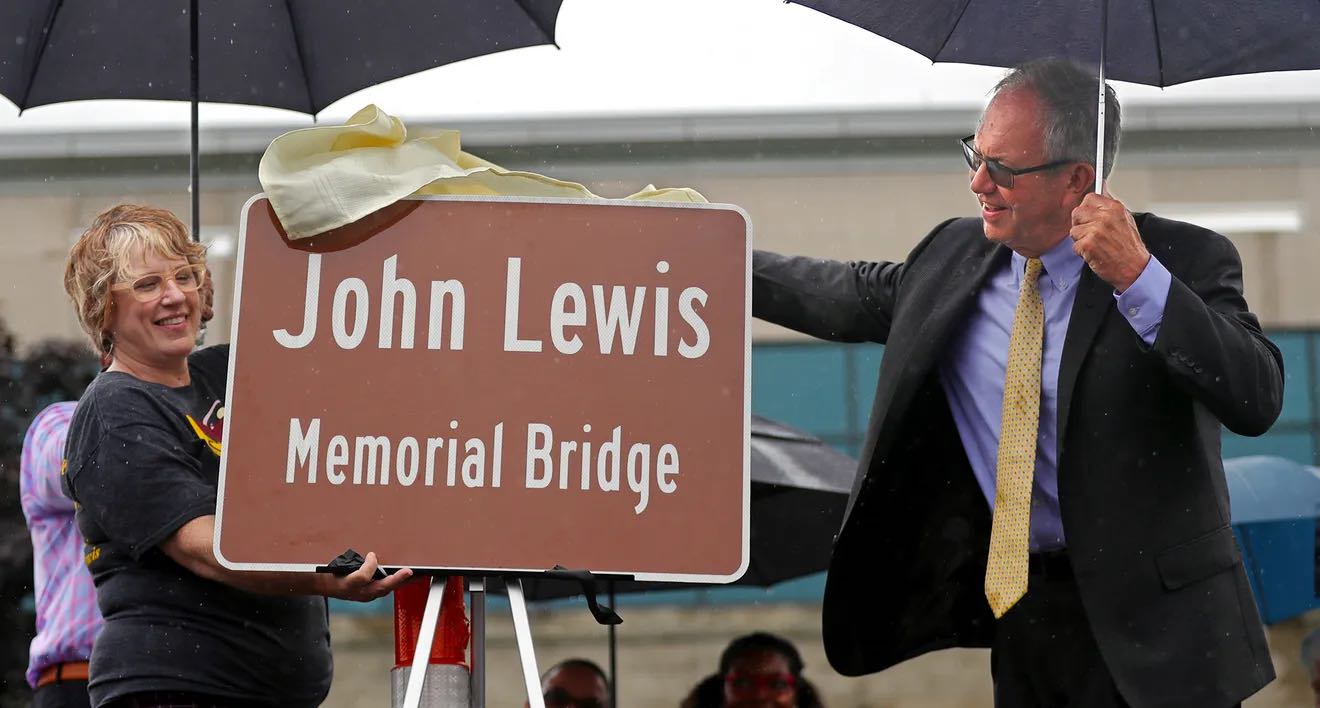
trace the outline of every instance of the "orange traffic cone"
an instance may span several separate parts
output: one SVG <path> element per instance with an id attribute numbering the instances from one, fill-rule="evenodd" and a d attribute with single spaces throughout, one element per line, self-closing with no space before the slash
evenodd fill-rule
<path id="1" fill-rule="evenodd" d="M 470 627 L 466 612 L 463 577 L 451 576 L 447 578 L 435 637 L 432 641 L 420 706 L 427 708 L 466 708 L 470 701 L 470 677 L 466 658 L 470 635 Z M 404 585 L 394 592 L 395 668 L 391 671 L 392 706 L 402 707 L 410 671 L 418 643 L 429 587 L 428 583 L 415 582 Z"/>

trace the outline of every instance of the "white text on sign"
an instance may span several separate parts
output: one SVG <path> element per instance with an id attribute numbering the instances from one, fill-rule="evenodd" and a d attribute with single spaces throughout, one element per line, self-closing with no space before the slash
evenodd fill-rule
<path id="1" fill-rule="evenodd" d="M 459 437 L 459 422 L 451 419 L 449 436 L 404 436 L 396 440 L 384 435 L 326 435 L 322 441 L 322 420 L 314 417 L 305 424 L 298 418 L 290 418 L 285 484 L 317 484 L 322 478 L 331 486 L 399 486 L 501 488 L 504 453 L 504 422 L 494 424 L 489 436 Z M 637 499 L 632 510 L 640 516 L 650 504 L 652 483 L 662 495 L 677 491 L 680 468 L 679 452 L 675 444 L 626 440 L 622 426 L 616 426 L 604 436 L 592 436 L 591 424 L 581 426 L 588 438 L 556 440 L 552 427 L 546 424 L 532 421 L 526 427 L 524 488 L 621 492 L 624 482 Z"/>
<path id="2" fill-rule="evenodd" d="M 584 285 L 565 281 L 554 290 L 548 314 L 550 339 L 556 352 L 572 355 L 584 350 L 584 333 L 599 354 L 614 354 L 616 342 L 620 354 L 634 356 L 643 321 L 649 319 L 653 329 L 651 354 L 658 357 L 670 356 L 670 321 L 674 310 L 688 329 L 671 348 L 681 357 L 695 360 L 710 351 L 711 333 L 700 311 L 708 302 L 708 293 L 698 286 L 683 287 L 674 298 L 669 286 Z M 377 349 L 396 348 L 395 323 L 399 319 L 397 348 L 412 349 L 417 345 L 419 301 L 418 284 L 398 275 L 398 255 L 384 259 L 377 295 Z M 463 350 L 467 305 L 466 288 L 457 279 L 431 280 L 425 308 L 425 346 L 429 349 Z M 372 317 L 370 289 L 363 278 L 351 277 L 341 280 L 330 295 L 330 329 L 336 345 L 345 350 L 355 349 L 366 341 Z M 303 323 L 297 335 L 286 328 L 272 330 L 275 341 L 287 349 L 300 349 L 312 344 L 318 333 L 323 293 L 321 287 L 321 254 L 308 254 Z M 545 343 L 540 339 L 523 337 L 520 330 L 522 291 L 522 258 L 507 258 L 503 338 L 504 352 L 542 352 Z M 668 261 L 658 261 L 656 271 L 663 276 L 669 272 Z M 594 323 L 595 338 L 586 329 Z"/>

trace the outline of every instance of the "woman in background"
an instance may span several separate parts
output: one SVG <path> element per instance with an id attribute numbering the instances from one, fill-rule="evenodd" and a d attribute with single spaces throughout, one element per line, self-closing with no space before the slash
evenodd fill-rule
<path id="1" fill-rule="evenodd" d="M 759 632 L 738 637 L 728 645 L 720 656 L 718 673 L 707 677 L 697 684 L 681 704 L 682 708 L 824 708 L 819 696 L 813 685 L 802 676 L 804 664 L 798 651 L 787 639 L 767 633 Z"/>

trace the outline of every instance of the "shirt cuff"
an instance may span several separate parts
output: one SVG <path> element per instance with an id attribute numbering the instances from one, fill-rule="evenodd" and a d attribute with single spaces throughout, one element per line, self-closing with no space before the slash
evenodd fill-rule
<path id="1" fill-rule="evenodd" d="M 1147 346 L 1153 346 L 1158 334 L 1167 302 L 1172 280 L 1171 274 L 1155 256 L 1151 255 L 1147 265 L 1134 283 L 1123 294 L 1113 293 L 1119 310 Z"/>

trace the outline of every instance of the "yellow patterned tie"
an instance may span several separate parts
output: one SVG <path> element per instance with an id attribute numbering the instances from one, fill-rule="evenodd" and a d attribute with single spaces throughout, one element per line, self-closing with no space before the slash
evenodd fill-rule
<path id="1" fill-rule="evenodd" d="M 995 617 L 1001 617 L 1027 592 L 1028 578 L 1030 514 L 1039 418 L 1042 349 L 1044 316 L 1042 300 L 1036 284 L 1043 267 L 1040 259 L 1027 259 L 1012 326 L 1004 389 L 997 466 L 995 503 L 985 583 L 985 593 Z"/>

